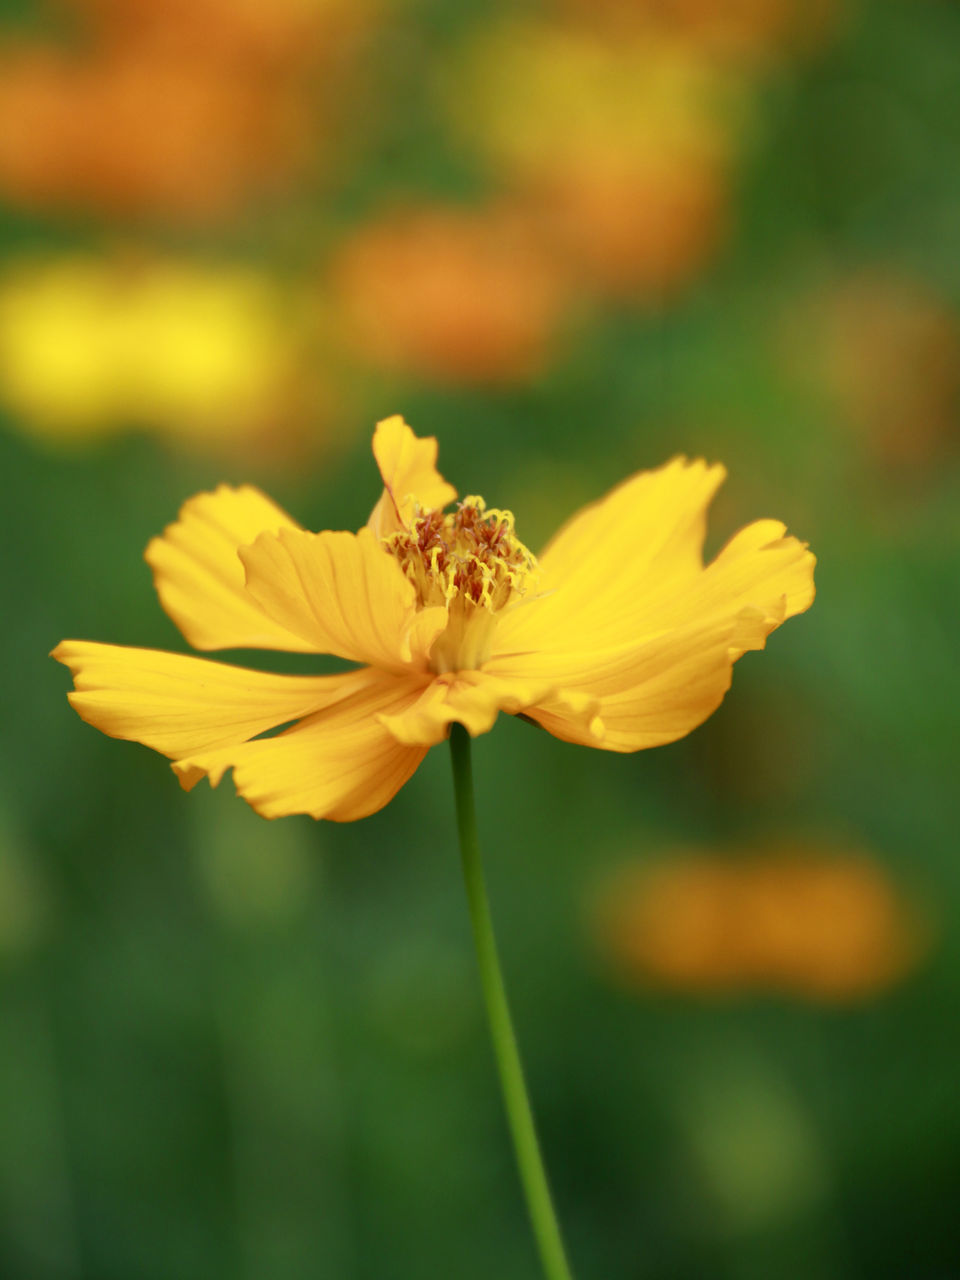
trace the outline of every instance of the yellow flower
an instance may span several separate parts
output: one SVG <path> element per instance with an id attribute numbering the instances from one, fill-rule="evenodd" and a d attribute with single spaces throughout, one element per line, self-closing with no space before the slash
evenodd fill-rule
<path id="1" fill-rule="evenodd" d="M 813 602 L 813 555 L 775 520 L 759 520 L 738 533 L 707 568 L 701 562 L 707 505 L 724 476 L 724 468 L 678 458 L 656 471 L 639 473 L 569 520 L 537 560 L 517 538 L 511 513 L 490 509 L 476 496 L 445 512 L 457 494 L 436 470 L 436 439 L 418 439 L 400 417 L 380 422 L 372 442 L 385 490 L 360 532 L 306 532 L 254 487 L 227 488 L 194 497 L 146 553 L 162 604 L 193 646 L 205 650 L 248 647 L 333 654 L 361 665 L 342 674 L 306 677 L 260 673 L 187 656 L 80 641 L 64 641 L 53 654 L 74 672 L 72 704 L 82 718 L 112 736 L 140 742 L 168 756 L 185 790 L 206 775 L 214 786 L 231 767 L 238 792 L 266 818 L 301 812 L 342 822 L 368 815 L 386 804 L 455 721 L 475 736 L 491 729 L 499 711 L 523 715 L 564 740 L 627 753 L 683 737 L 716 709 L 730 683 L 732 663 L 746 650 L 761 648 L 772 629 Z"/>

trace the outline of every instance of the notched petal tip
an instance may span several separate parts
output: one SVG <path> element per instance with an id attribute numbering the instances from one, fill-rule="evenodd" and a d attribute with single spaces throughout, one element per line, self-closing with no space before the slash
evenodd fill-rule
<path id="1" fill-rule="evenodd" d="M 723 463 L 716 461 L 711 462 L 701 455 L 691 457 L 682 453 L 675 454 L 661 467 L 652 469 L 645 473 L 667 472 L 672 469 L 685 471 L 689 473 L 695 471 L 711 475 L 719 485 L 727 478 L 728 472 L 726 467 Z M 637 472 L 631 479 L 646 472 Z"/>
<path id="2" fill-rule="evenodd" d="M 602 745 L 606 736 L 606 727 L 601 716 L 597 713 L 590 721 L 588 727 L 588 732 L 590 736 L 598 745 Z"/>
<path id="3" fill-rule="evenodd" d="M 183 791 L 188 793 L 192 791 L 195 787 L 205 776 L 209 776 L 203 769 L 195 767 L 186 761 L 171 761 L 171 767 Z M 211 786 L 216 786 L 219 780 L 219 776 L 215 782 L 211 777 Z"/>
<path id="4" fill-rule="evenodd" d="M 394 415 L 378 422 L 373 439 L 373 451 L 385 489 L 368 520 L 368 526 L 378 538 L 406 527 L 416 505 L 425 510 L 442 509 L 456 498 L 457 492 L 437 470 L 438 443 L 436 437 L 418 437 L 400 415 Z"/>
<path id="5" fill-rule="evenodd" d="M 780 521 L 765 519 L 749 524 L 732 537 L 705 571 L 703 582 L 706 596 L 715 608 L 725 597 L 759 609 L 776 625 L 808 609 L 815 598 L 814 570 L 817 560 L 806 543 L 787 533 L 785 525 Z"/>
<path id="6" fill-rule="evenodd" d="M 766 610 L 762 610 L 753 606 L 745 606 L 736 614 L 729 639 L 728 652 L 731 661 L 735 661 L 747 651 L 764 649 L 768 637 L 782 622 L 786 615 L 786 596 L 781 596 L 778 602 L 771 601 Z"/>

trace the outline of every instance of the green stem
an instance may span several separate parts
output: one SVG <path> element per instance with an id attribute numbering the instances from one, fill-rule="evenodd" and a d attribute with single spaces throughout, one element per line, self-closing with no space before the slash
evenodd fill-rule
<path id="1" fill-rule="evenodd" d="M 464 877 L 484 997 L 505 1107 L 531 1223 L 547 1280 L 572 1280 L 542 1160 L 500 966 L 485 883 L 478 840 L 471 765 L 471 740 L 464 726 L 452 724 L 450 740 L 458 828 Z"/>

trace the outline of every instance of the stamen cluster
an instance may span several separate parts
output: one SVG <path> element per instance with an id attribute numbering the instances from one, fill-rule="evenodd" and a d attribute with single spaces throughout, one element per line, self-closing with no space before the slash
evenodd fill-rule
<path id="1" fill-rule="evenodd" d="M 418 513 L 409 529 L 394 534 L 386 541 L 407 577 L 417 587 L 421 605 L 449 604 L 459 597 L 494 611 L 503 608 L 514 596 L 523 592 L 526 578 L 536 567 L 535 558 L 515 535 L 513 513 L 493 508 L 487 510 L 483 498 L 472 496 L 461 501 L 452 513 L 435 510 Z"/>
<path id="2" fill-rule="evenodd" d="M 467 496 L 449 514 L 441 510 L 418 511 L 409 528 L 396 532 L 385 540 L 386 547 L 396 558 L 408 580 L 416 587 L 420 608 L 445 605 L 449 612 L 449 626 L 436 643 L 431 660 L 435 670 L 473 669 L 479 666 L 488 652 L 496 615 L 524 594 L 537 567 L 535 558 L 515 534 L 512 512 L 487 507 L 482 497 Z"/>

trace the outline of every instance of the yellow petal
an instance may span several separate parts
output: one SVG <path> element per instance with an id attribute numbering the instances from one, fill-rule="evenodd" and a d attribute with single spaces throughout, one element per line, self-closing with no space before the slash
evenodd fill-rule
<path id="1" fill-rule="evenodd" d="M 641 609 L 634 600 L 624 602 L 624 611 L 637 628 L 632 642 L 608 649 L 567 647 L 582 641 L 583 619 L 575 613 L 565 630 L 562 617 L 553 616 L 556 632 L 543 638 L 539 650 L 496 654 L 488 665 L 491 673 L 551 681 L 554 687 L 582 692 L 597 699 L 605 731 L 601 746 L 616 751 L 630 751 L 670 742 L 690 732 L 716 709 L 730 683 L 733 663 L 745 650 L 763 648 L 768 634 L 785 619 L 808 608 L 814 597 L 813 574 L 815 559 L 802 542 L 781 535 L 784 527 L 776 521 L 760 521 L 737 534 L 711 565 L 691 579 L 687 574 L 661 582 Z M 532 708 L 526 713 L 564 740 L 587 742 L 582 725 L 555 708 Z"/>
<path id="2" fill-rule="evenodd" d="M 412 665 L 425 669 L 427 652 L 446 622 L 447 612 L 444 606 L 416 612 L 416 593 L 394 557 L 386 553 L 371 531 L 365 528 L 356 535 L 348 532 L 311 533 L 301 530 L 283 530 L 278 534 L 264 534 L 238 554 L 246 571 L 247 592 L 269 617 L 300 639 L 307 648 L 399 672 Z"/>
<path id="3" fill-rule="evenodd" d="M 398 414 L 378 423 L 373 440 L 373 450 L 384 484 L 384 490 L 368 521 L 368 526 L 378 538 L 408 526 L 417 504 L 423 509 L 443 508 L 457 497 L 456 489 L 445 481 L 436 468 L 438 445 L 435 437 L 419 438 Z"/>
<path id="4" fill-rule="evenodd" d="M 733 660 L 729 652 L 734 634 L 745 636 L 751 620 L 746 614 L 742 619 L 730 618 L 725 627 L 698 627 L 686 631 L 678 630 L 642 642 L 634 649 L 602 653 L 571 654 L 549 659 L 544 655 L 543 665 L 551 670 L 557 683 L 595 699 L 603 729 L 602 739 L 588 737 L 582 721 L 573 719 L 562 707 L 530 707 L 525 714 L 562 740 L 597 746 L 616 751 L 632 751 L 667 743 L 688 734 L 718 707 L 730 683 Z M 762 633 L 762 619 L 753 614 L 752 647 L 758 645 Z"/>
<path id="5" fill-rule="evenodd" d="M 769 624 L 768 633 L 784 620 L 808 609 L 816 596 L 813 575 L 816 560 L 805 544 L 786 534 L 785 525 L 778 521 L 766 519 L 754 522 L 736 534 L 707 568 L 703 576 L 699 597 L 702 608 L 726 609 L 731 598 L 751 604 L 762 611 Z M 740 652 L 751 646 L 743 644 Z"/>
<path id="6" fill-rule="evenodd" d="M 415 771 L 426 752 L 426 746 L 401 744 L 379 723 L 379 715 L 401 712 L 417 698 L 424 684 L 421 677 L 392 677 L 383 672 L 365 672 L 365 686 L 276 736 L 196 754 L 172 765 L 187 790 L 205 773 L 216 786 L 227 769 L 231 767 L 237 792 L 262 816 L 271 818 L 300 813 L 336 821 L 351 821 L 377 811 L 386 804 Z"/>
<path id="7" fill-rule="evenodd" d="M 51 655 L 71 669 L 76 689 L 67 697 L 83 719 L 110 736 L 141 743 L 173 758 L 239 742 L 310 713 L 353 691 L 366 678 L 361 671 L 332 676 L 301 677 L 262 673 L 194 657 L 144 649 L 79 641 L 63 641 Z"/>
<path id="8" fill-rule="evenodd" d="M 400 743 L 432 745 L 446 739 L 451 723 L 462 723 L 473 737 L 491 730 L 499 711 L 515 715 L 537 706 L 547 716 L 551 710 L 559 712 L 579 727 L 586 741 L 599 746 L 605 730 L 597 715 L 598 700 L 588 694 L 555 690 L 544 684 L 521 679 L 495 676 L 485 671 L 468 671 L 436 677 L 413 704 L 399 713 L 381 715 L 380 720 Z"/>
<path id="9" fill-rule="evenodd" d="M 739 657 L 746 649 L 763 647 L 767 635 L 788 618 L 808 609 L 815 597 L 813 574 L 816 560 L 805 543 L 785 534 L 785 525 L 775 520 L 760 520 L 744 528 L 731 539 L 710 565 L 701 571 L 694 583 L 681 592 L 661 593 L 654 612 L 647 620 L 663 630 L 673 625 L 686 626 L 694 619 L 704 622 L 711 619 L 722 626 L 735 611 L 748 620 L 742 635 L 734 634 L 731 643 L 732 656 Z M 757 615 L 763 623 L 757 632 L 753 615 Z"/>
<path id="10" fill-rule="evenodd" d="M 265 615 L 260 606 L 246 593 L 243 568 L 237 553 L 239 547 L 253 541 L 262 532 L 298 528 L 294 521 L 259 490 L 249 486 L 234 488 L 222 485 L 213 493 L 203 493 L 189 500 L 181 509 L 178 520 L 150 542 L 144 555 L 151 568 L 161 604 L 193 647 L 203 650 L 254 647 L 308 652 L 312 647 Z"/>
<path id="11" fill-rule="evenodd" d="M 583 508 L 556 534 L 539 558 L 540 576 L 538 597 L 527 600 L 500 621 L 496 638 L 496 651 L 504 653 L 538 649 L 585 651 L 628 643 L 637 637 L 641 619 L 666 590 L 679 589 L 701 573 L 707 507 L 725 476 L 724 468 L 678 457 L 658 470 L 635 474 L 596 503 Z"/>

